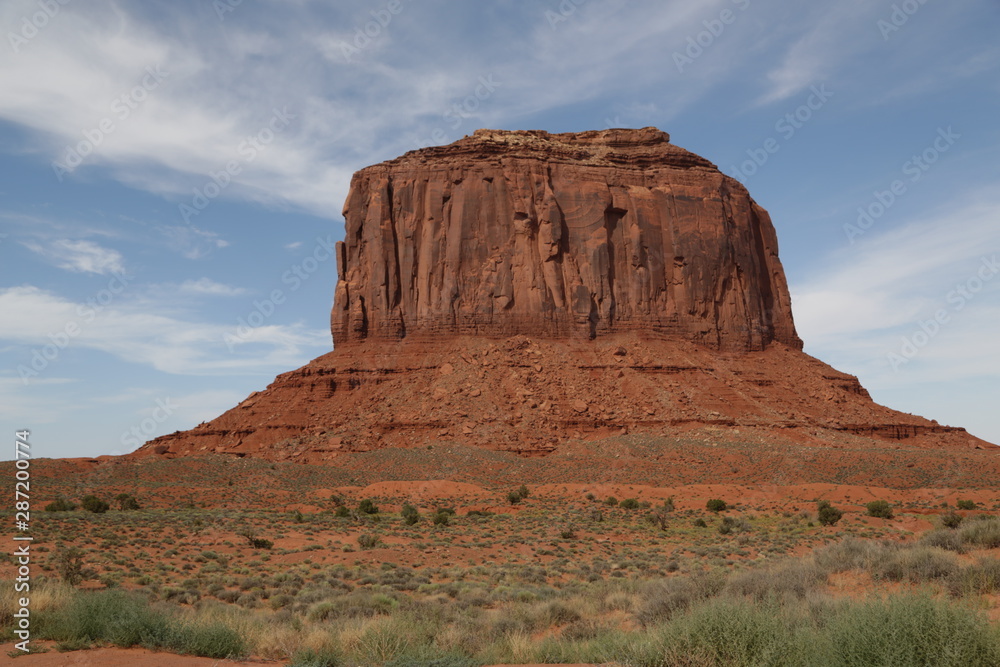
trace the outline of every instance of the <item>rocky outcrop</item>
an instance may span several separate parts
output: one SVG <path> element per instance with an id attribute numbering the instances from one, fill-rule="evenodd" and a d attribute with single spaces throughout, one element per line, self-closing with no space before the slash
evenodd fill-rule
<path id="1" fill-rule="evenodd" d="M 803 353 L 793 324 L 788 292 L 770 219 L 742 187 L 705 160 L 669 143 L 667 134 L 648 128 L 567 134 L 480 131 L 451 145 L 420 150 L 356 173 L 345 207 L 346 239 L 338 245 L 338 277 L 331 321 L 335 350 L 273 382 L 212 422 L 148 442 L 136 455 L 169 457 L 217 453 L 319 463 L 378 450 L 436 451 L 437 445 L 471 446 L 495 455 L 571 457 L 582 439 L 614 444 L 620 437 L 635 437 L 653 461 L 664 448 L 732 442 L 750 459 L 792 475 L 816 447 L 843 451 L 845 458 L 834 465 L 846 479 L 863 479 L 869 453 L 903 446 L 931 451 L 963 451 L 993 447 L 963 431 L 877 405 L 857 380 Z M 451 474 L 448 465 L 425 472 L 434 479 Z M 385 470 L 387 480 L 415 473 Z"/>
<path id="2" fill-rule="evenodd" d="M 499 337 L 521 334 L 551 338 L 591 338 L 616 332 L 637 331 L 690 340 L 715 349 L 742 351 L 761 350 L 774 341 L 801 348 L 793 323 L 789 297 L 771 221 L 743 187 L 706 160 L 670 143 L 667 133 L 649 128 L 561 134 L 481 130 L 448 146 L 423 149 L 362 170 L 354 176 L 344 210 L 347 235 L 338 249 L 338 280 L 330 325 L 337 348 L 366 339 L 443 338 L 466 334 Z"/>

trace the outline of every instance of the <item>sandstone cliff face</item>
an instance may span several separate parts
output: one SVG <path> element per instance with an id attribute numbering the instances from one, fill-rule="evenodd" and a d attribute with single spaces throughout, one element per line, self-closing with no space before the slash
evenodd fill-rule
<path id="1" fill-rule="evenodd" d="M 654 128 L 561 134 L 481 130 L 451 145 L 410 152 L 400 158 L 363 169 L 354 176 L 345 208 L 346 236 L 338 251 L 338 280 L 330 327 L 337 347 L 368 339 L 439 338 L 465 334 L 498 337 L 520 334 L 552 338 L 592 338 L 614 332 L 638 331 L 690 340 L 714 349 L 741 351 L 761 350 L 774 340 L 801 349 L 792 319 L 790 301 L 771 220 L 741 185 L 706 160 L 669 143 L 669 135 Z"/>
<path id="2" fill-rule="evenodd" d="M 962 452 L 991 446 L 963 431 L 876 405 L 856 379 L 801 352 L 771 220 L 742 187 L 702 158 L 670 144 L 666 134 L 649 128 L 568 134 L 480 131 L 451 145 L 420 150 L 356 173 L 345 208 L 346 238 L 338 247 L 338 278 L 331 325 L 336 349 L 277 380 L 208 424 L 149 441 L 136 455 L 178 456 L 217 453 L 306 462 L 342 461 L 374 450 L 429 451 L 440 445 L 471 446 L 498 456 L 548 456 L 569 461 L 581 439 L 614 449 L 623 437 L 638 438 L 650 460 L 659 460 L 664 447 L 733 443 L 742 457 L 724 459 L 728 471 L 748 460 L 760 470 L 744 473 L 762 482 L 871 479 L 872 452 L 886 465 L 886 448 Z M 382 471 L 386 478 L 418 474 L 429 480 L 452 476 L 448 463 L 439 468 Z M 813 461 L 816 447 L 837 451 L 803 474 L 802 461 Z M 577 462 L 600 479 L 601 466 L 588 459 Z"/>

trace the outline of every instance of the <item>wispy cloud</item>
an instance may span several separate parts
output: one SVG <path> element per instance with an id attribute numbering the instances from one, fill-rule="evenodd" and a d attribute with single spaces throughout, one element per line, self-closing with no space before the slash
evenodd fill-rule
<path id="1" fill-rule="evenodd" d="M 178 287 L 182 293 L 199 295 L 216 296 L 236 296 L 246 294 L 247 290 L 216 282 L 208 278 L 203 278 L 196 280 L 187 280 Z"/>
<path id="2" fill-rule="evenodd" d="M 292 368 L 305 362 L 330 345 L 329 332 L 310 329 L 300 324 L 259 326 L 241 338 L 242 344 L 230 347 L 226 343 L 226 336 L 232 336 L 234 326 L 181 319 L 160 314 L 161 308 L 155 303 L 117 301 L 97 312 L 94 304 L 76 303 L 37 287 L 23 286 L 0 290 L 0 312 L 15 312 L 21 314 L 23 322 L 8 318 L 0 320 L 0 339 L 22 344 L 25 348 L 24 359 L 32 357 L 29 347 L 47 344 L 51 335 L 67 331 L 67 324 L 76 324 L 68 345 L 102 351 L 124 361 L 146 365 L 166 373 L 196 375 L 221 375 L 272 371 L 276 368 Z"/>
<path id="3" fill-rule="evenodd" d="M 1000 256 L 1000 229 L 995 222 L 1000 211 L 1000 190 L 992 189 L 965 194 L 925 217 L 866 239 L 862 243 L 833 252 L 807 282 L 792 286 L 796 325 L 811 352 L 836 364 L 845 364 L 855 372 L 862 372 L 877 386 L 897 386 L 908 383 L 941 381 L 1000 374 L 1000 356 L 982 354 L 993 347 L 994 333 L 1000 325 L 1000 276 L 994 277 L 989 268 Z M 910 360 L 894 364 L 892 355 L 910 351 L 906 339 L 917 349 Z M 930 322 L 942 311 L 948 320 L 936 327 Z M 924 329 L 935 331 L 929 337 Z"/>
<path id="4" fill-rule="evenodd" d="M 28 248 L 59 268 L 70 271 L 80 273 L 107 274 L 124 271 L 123 258 L 118 251 L 103 247 L 91 241 L 81 240 L 60 239 L 45 243 L 29 240 L 22 243 Z"/>

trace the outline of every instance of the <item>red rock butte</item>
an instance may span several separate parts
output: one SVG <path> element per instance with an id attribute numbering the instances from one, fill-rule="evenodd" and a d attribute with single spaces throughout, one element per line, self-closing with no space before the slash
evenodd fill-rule
<path id="1" fill-rule="evenodd" d="M 481 130 L 450 145 L 416 151 L 355 173 L 343 213 L 346 220 L 345 241 L 339 246 L 337 290 L 331 320 L 335 347 L 366 339 L 439 338 L 465 334 L 498 337 L 520 334 L 549 338 L 594 337 L 616 332 L 637 331 L 690 340 L 714 349 L 743 351 L 761 350 L 774 341 L 801 348 L 793 323 L 788 290 L 778 256 L 776 234 L 767 213 L 752 200 L 745 188 L 704 159 L 670 143 L 666 132 L 648 128 L 559 134 Z"/>
<path id="2" fill-rule="evenodd" d="M 856 379 L 802 353 L 771 219 L 742 185 L 699 156 L 671 144 L 666 132 L 645 128 L 566 133 L 480 130 L 450 145 L 417 150 L 355 173 L 344 209 L 345 239 L 337 248 L 338 273 L 331 322 L 334 350 L 287 374 L 211 422 L 150 441 L 134 455 L 175 456 L 218 453 L 307 462 L 342 462 L 355 453 L 396 448 L 414 453 L 441 445 L 548 458 L 552 465 L 582 466 L 599 479 L 605 456 L 627 438 L 640 438 L 649 467 L 662 459 L 676 474 L 685 451 L 728 443 L 742 452 L 729 466 L 760 465 L 760 481 L 817 481 L 829 474 L 864 482 L 875 461 L 889 471 L 897 449 L 983 450 L 995 467 L 994 447 L 967 432 L 877 405 Z M 452 462 L 435 458 L 417 472 L 385 469 L 385 478 L 450 479 Z M 818 462 L 809 448 L 837 449 L 836 463 Z M 577 462 L 583 443 L 598 450 Z M 683 452 L 670 464 L 666 451 Z M 984 469 L 970 458 L 966 469 Z"/>

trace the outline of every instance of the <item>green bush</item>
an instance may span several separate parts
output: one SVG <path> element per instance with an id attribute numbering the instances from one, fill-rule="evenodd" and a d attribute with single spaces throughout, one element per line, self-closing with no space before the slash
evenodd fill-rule
<path id="1" fill-rule="evenodd" d="M 517 489 L 517 493 L 524 499 L 528 498 L 529 494 L 529 489 L 523 484 Z"/>
<path id="2" fill-rule="evenodd" d="M 408 502 L 402 506 L 401 515 L 406 525 L 415 525 L 419 520 L 420 516 L 417 508 L 410 504 Z"/>
<path id="3" fill-rule="evenodd" d="M 952 595 L 958 596 L 973 595 L 988 595 L 1000 592 L 1000 560 L 990 557 L 979 559 L 976 563 L 963 568 L 954 574 L 949 581 L 949 589 Z"/>
<path id="4" fill-rule="evenodd" d="M 347 517 L 351 514 L 346 505 L 338 505 L 334 513 L 335 517 L 343 518 Z"/>
<path id="5" fill-rule="evenodd" d="M 956 529 L 960 526 L 964 518 L 953 511 L 949 511 L 941 514 L 939 518 L 941 523 L 945 528 Z"/>
<path id="6" fill-rule="evenodd" d="M 167 612 L 153 609 L 140 595 L 117 590 L 80 594 L 67 606 L 59 610 L 39 612 L 37 617 L 40 638 L 51 639 L 66 645 L 83 646 L 105 643 L 124 648 L 139 646 L 218 659 L 238 658 L 247 654 L 247 646 L 239 633 L 225 625 L 215 624 L 200 626 L 182 623 Z"/>
<path id="7" fill-rule="evenodd" d="M 935 580 L 946 579 L 954 575 L 959 569 L 957 558 L 954 554 L 938 548 L 925 546 L 915 546 L 900 549 L 885 558 L 874 563 L 871 569 L 873 577 L 895 581 L 908 581 L 912 583 L 919 583 Z"/>
<path id="8" fill-rule="evenodd" d="M 609 496 L 609 497 L 605 499 L 604 504 L 608 506 L 617 506 L 618 504 L 618 500 L 617 498 L 613 496 Z"/>
<path id="9" fill-rule="evenodd" d="M 442 511 L 438 511 L 433 517 L 432 521 L 434 525 L 438 525 L 445 526 L 449 525 L 450 521 L 450 515 L 447 513 Z"/>
<path id="10" fill-rule="evenodd" d="M 635 498 L 628 498 L 621 501 L 620 506 L 621 507 L 629 510 L 638 509 L 640 505 L 639 501 Z"/>
<path id="11" fill-rule="evenodd" d="M 379 543 L 379 539 L 377 535 L 369 533 L 365 533 L 358 536 L 358 543 L 361 548 L 365 550 L 372 549 Z"/>
<path id="12" fill-rule="evenodd" d="M 862 667 L 898 665 L 936 667 L 994 667 L 1000 663 L 1000 648 L 995 631 L 984 617 L 965 607 L 935 600 L 929 597 L 904 596 L 846 605 L 831 619 L 826 633 L 829 637 L 827 663 L 845 667 Z"/>
<path id="13" fill-rule="evenodd" d="M 699 517 L 693 521 L 693 525 L 696 527 L 702 528 L 706 528 L 708 524 L 707 523 L 704 519 Z"/>
<path id="14" fill-rule="evenodd" d="M 75 510 L 77 506 L 66 498 L 60 497 L 57 500 L 45 506 L 44 510 L 48 512 L 52 512 L 71 511 Z"/>
<path id="15" fill-rule="evenodd" d="M 977 517 L 973 520 L 964 521 L 959 530 L 959 536 L 965 544 L 987 549 L 992 549 L 1000 547 L 1000 519 L 993 517 Z"/>
<path id="16" fill-rule="evenodd" d="M 821 524 L 825 526 L 831 526 L 836 524 L 841 519 L 843 515 L 842 511 L 834 507 L 827 501 L 823 500 L 817 502 L 818 514 L 818 519 Z"/>
<path id="17" fill-rule="evenodd" d="M 372 499 L 366 498 L 360 501 L 358 507 L 358 511 L 364 514 L 378 514 L 379 509 Z"/>
<path id="18" fill-rule="evenodd" d="M 111 506 L 105 501 L 93 495 L 86 495 L 81 501 L 81 505 L 83 509 L 93 513 L 106 513 Z"/>
<path id="19" fill-rule="evenodd" d="M 519 503 L 522 499 L 522 498 L 518 492 L 514 491 L 510 491 L 507 495 L 507 500 L 511 505 L 515 505 Z"/>
<path id="20" fill-rule="evenodd" d="M 956 502 L 957 508 L 963 510 L 972 510 L 976 508 L 976 504 L 974 501 L 967 499 L 961 499 Z"/>
<path id="21" fill-rule="evenodd" d="M 123 511 L 132 511 L 139 510 L 140 506 L 135 498 L 129 494 L 125 493 L 121 493 L 115 496 L 115 498 L 119 505 L 119 509 Z"/>
<path id="22" fill-rule="evenodd" d="M 342 664 L 340 653 L 332 649 L 322 649 L 318 650 L 308 649 L 298 650 L 293 657 L 289 667 L 338 667 Z"/>
<path id="23" fill-rule="evenodd" d="M 726 510 L 728 506 L 726 502 L 720 499 L 709 499 L 706 504 L 706 508 L 710 511 L 718 513 Z"/>
<path id="24" fill-rule="evenodd" d="M 793 633 L 786 627 L 779 610 L 772 604 L 752 604 L 748 602 L 724 599 L 712 599 L 672 619 L 663 634 L 666 662 L 653 664 L 684 665 L 737 665 L 741 666 L 762 665 L 797 665 L 808 664 L 802 655 L 804 646 L 795 642 Z"/>
<path id="25" fill-rule="evenodd" d="M 890 504 L 884 500 L 875 500 L 866 504 L 866 511 L 868 516 L 887 519 L 892 519 L 894 515 Z"/>

